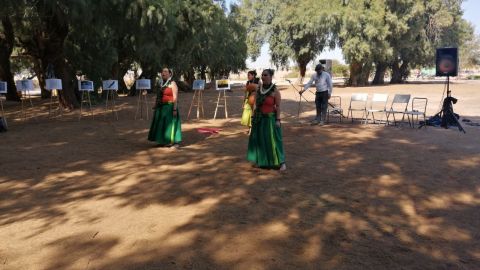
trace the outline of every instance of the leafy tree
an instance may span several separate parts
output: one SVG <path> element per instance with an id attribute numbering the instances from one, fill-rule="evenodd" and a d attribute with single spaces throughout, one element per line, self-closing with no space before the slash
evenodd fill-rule
<path id="1" fill-rule="evenodd" d="M 13 75 L 11 69 L 11 65 L 10 58 L 12 54 L 14 47 L 14 31 L 12 23 L 9 18 L 7 14 L 4 14 L 5 10 L 0 14 L 1 21 L 0 28 L 0 79 L 6 81 L 8 89 L 7 94 L 7 100 L 12 100 L 19 101 L 19 98 L 17 94 Z"/>
<path id="2" fill-rule="evenodd" d="M 386 13 L 384 1 L 378 0 L 352 0 L 342 7 L 342 12 L 340 20 L 339 43 L 342 48 L 345 59 L 350 65 L 350 73 L 349 84 L 353 86 L 362 86 L 367 84 L 375 61 L 381 61 L 391 55 L 392 51 L 387 40 L 390 33 L 388 27 L 385 23 Z"/>
<path id="3" fill-rule="evenodd" d="M 332 5 L 330 1 L 292 1 L 281 1 L 276 5 L 276 11 L 271 23 L 269 42 L 273 62 L 279 65 L 286 66 L 291 58 L 298 64 L 301 78 L 305 76 L 307 64 L 311 61 L 329 45 L 333 49 L 335 45 L 331 37 L 333 19 L 335 18 L 331 15 Z"/>

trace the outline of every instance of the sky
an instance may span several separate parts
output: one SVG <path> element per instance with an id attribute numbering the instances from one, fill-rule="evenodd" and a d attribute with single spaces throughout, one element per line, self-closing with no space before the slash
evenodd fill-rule
<path id="1" fill-rule="evenodd" d="M 464 18 L 469 21 L 474 25 L 476 34 L 480 36 L 480 17 L 478 13 L 480 10 L 480 0 L 465 0 L 462 5 L 464 12 Z M 263 44 L 260 57 L 254 62 L 247 60 L 247 68 L 266 68 L 271 67 L 270 59 L 269 50 L 268 44 Z M 336 59 L 343 63 L 345 62 L 342 54 L 341 49 L 338 48 L 334 50 L 327 50 L 322 53 L 317 59 Z M 226 0 L 228 7 L 232 3 L 238 3 L 238 0 Z"/>

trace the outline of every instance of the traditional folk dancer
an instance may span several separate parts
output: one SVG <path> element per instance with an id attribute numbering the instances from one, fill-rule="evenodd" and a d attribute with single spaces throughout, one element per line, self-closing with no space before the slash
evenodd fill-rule
<path id="1" fill-rule="evenodd" d="M 162 80 L 161 83 L 161 88 L 157 90 L 156 104 L 153 110 L 155 110 L 148 137 L 148 140 L 157 142 L 161 146 L 170 146 L 178 148 L 181 141 L 182 140 L 180 116 L 178 112 L 177 100 L 178 94 L 178 88 L 176 83 L 172 79 L 172 72 L 169 68 L 164 68 L 161 73 Z"/>
<path id="2" fill-rule="evenodd" d="M 255 76 L 257 75 L 255 70 L 248 71 L 248 80 L 246 84 L 245 95 L 245 97 L 243 103 L 243 111 L 242 115 L 241 124 L 248 127 L 250 133 L 251 124 L 251 120 L 252 112 L 255 101 L 255 92 L 258 88 L 259 80 L 260 79 Z"/>
<path id="3" fill-rule="evenodd" d="M 256 99 L 254 111 L 252 118 L 252 127 L 249 139 L 247 156 L 247 160 L 251 161 L 255 166 L 263 168 L 272 168 L 282 170 L 286 170 L 285 157 L 283 148 L 281 124 L 280 113 L 281 97 L 280 93 L 272 82 L 272 77 L 275 71 L 267 69 L 262 72 L 262 84 L 260 88 L 256 93 L 255 99 Z"/>

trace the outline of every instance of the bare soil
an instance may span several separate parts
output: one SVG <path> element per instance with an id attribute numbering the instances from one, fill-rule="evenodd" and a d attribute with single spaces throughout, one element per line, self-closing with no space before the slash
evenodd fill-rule
<path id="1" fill-rule="evenodd" d="M 398 126 L 364 125 L 344 119 L 341 124 L 336 117 L 326 126 L 309 126 L 308 121 L 314 113 L 314 104 L 303 102 L 301 119 L 297 119 L 298 97 L 292 87 L 282 86 L 283 133 L 288 170 L 284 173 L 253 168 L 245 159 L 248 139 L 245 128 L 239 125 L 243 92 L 239 86 L 228 94 L 229 119 L 224 119 L 221 107 L 218 120 L 185 120 L 193 93 L 180 93 L 180 105 L 184 142 L 179 150 L 157 147 L 146 140 L 150 121 L 134 120 L 136 97 L 120 97 L 117 101 L 119 121 L 113 120 L 111 114 L 105 114 L 103 104 L 95 106 L 95 120 L 85 114 L 79 122 L 78 111 L 65 113 L 63 117 L 48 119 L 47 101 L 34 100 L 35 119 L 30 110 L 26 120 L 21 119 L 20 104 L 6 103 L 6 110 L 11 130 L 0 135 L 0 269 L 10 270 L 31 269 L 293 269 L 480 269 L 480 127 L 464 125 L 467 133 L 432 127 L 412 130 L 406 123 Z M 347 110 L 352 93 L 406 93 L 429 99 L 428 115 L 438 111 L 444 87 L 442 83 L 418 83 L 359 88 L 336 87 L 333 94 L 342 96 L 343 108 Z M 455 81 L 452 86 L 453 95 L 460 100 L 454 107 L 456 112 L 475 123 L 480 123 L 480 82 Z M 205 90 L 205 118 L 212 119 L 217 96 L 215 90 Z M 221 128 L 220 133 L 211 135 L 198 133 L 197 128 Z M 306 98 L 311 101 L 313 96 L 307 93 Z"/>

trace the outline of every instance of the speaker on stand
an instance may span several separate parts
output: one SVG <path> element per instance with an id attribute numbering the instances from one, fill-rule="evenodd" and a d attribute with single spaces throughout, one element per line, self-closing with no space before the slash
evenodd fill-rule
<path id="1" fill-rule="evenodd" d="M 436 53 L 436 76 L 443 77 L 447 77 L 446 84 L 447 95 L 443 102 L 441 111 L 437 113 L 434 117 L 441 117 L 441 127 L 448 128 L 449 125 L 457 126 L 459 130 L 465 133 L 466 132 L 461 125 L 458 120 L 458 119 L 453 110 L 453 106 L 458 100 L 451 96 L 450 83 L 450 76 L 458 76 L 458 48 L 437 48 Z"/>

